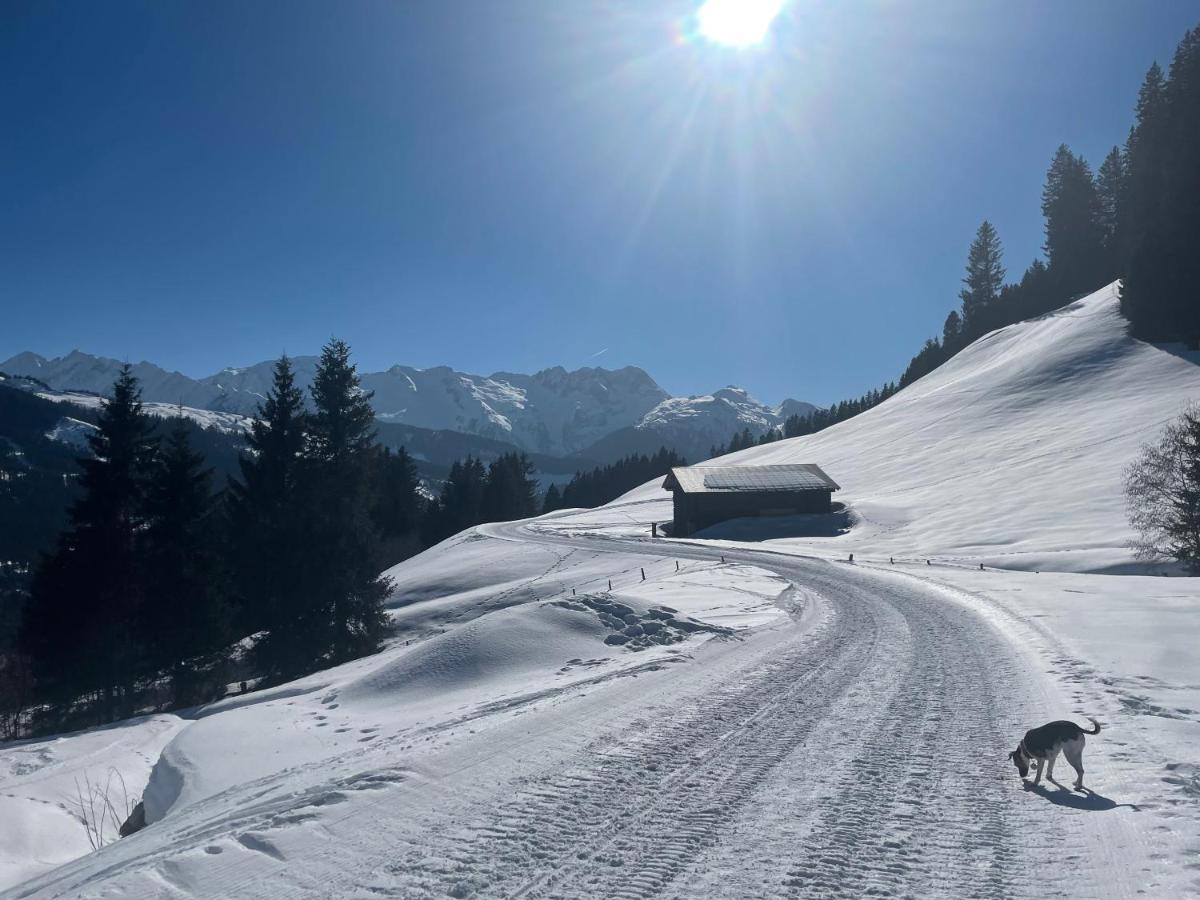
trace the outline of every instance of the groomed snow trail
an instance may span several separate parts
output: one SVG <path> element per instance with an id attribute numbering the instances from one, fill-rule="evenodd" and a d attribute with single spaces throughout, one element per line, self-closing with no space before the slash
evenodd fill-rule
<path id="1" fill-rule="evenodd" d="M 710 676 L 692 671 L 647 710 L 532 775 L 455 808 L 361 885 L 371 895 L 485 897 L 891 896 L 1009 897 L 1059 895 L 1107 896 L 1131 893 L 1130 875 L 1117 866 L 1094 868 L 1104 835 L 1076 816 L 1022 789 L 1005 756 L 1021 733 L 1009 716 L 1037 706 L 1037 691 L 1018 652 L 973 612 L 897 579 L 821 561 L 725 551 L 730 559 L 766 566 L 791 578 L 808 602 L 793 601 L 794 614 L 820 602 L 815 628 L 792 627 L 745 641 L 736 664 Z M 716 555 L 698 548 L 582 539 L 588 543 L 683 557 Z M 510 539 L 580 544 L 506 525 L 492 533 Z"/>
<path id="2" fill-rule="evenodd" d="M 145 831 L 11 890 L 12 897 L 466 898 L 967 897 L 1128 896 L 1155 885 L 1151 862 L 1127 809 L 1049 785 L 1042 794 L 1023 788 L 1005 755 L 1032 720 L 1063 707 L 1032 660 L 975 610 L 916 579 L 846 564 L 758 551 L 540 533 L 514 524 L 484 528 L 489 539 L 545 544 L 658 559 L 726 559 L 776 571 L 794 586 L 781 600 L 791 617 L 726 638 L 717 638 L 621 672 L 557 687 L 531 682 L 529 693 L 423 728 L 388 733 L 359 720 L 357 750 L 276 771 L 171 811 Z M 339 705 L 333 691 L 321 699 L 327 714 Z"/>

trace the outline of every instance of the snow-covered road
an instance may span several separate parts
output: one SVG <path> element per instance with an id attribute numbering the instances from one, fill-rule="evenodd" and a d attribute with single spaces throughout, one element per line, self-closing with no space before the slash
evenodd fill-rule
<path id="1" fill-rule="evenodd" d="M 1021 713 L 1042 708 L 1047 685 L 1028 671 L 1025 659 L 979 616 L 912 581 L 824 561 L 726 550 L 727 558 L 772 568 L 799 588 L 789 599 L 791 623 L 739 641 L 736 651 L 655 685 L 632 710 L 623 703 L 610 728 L 582 746 L 435 825 L 373 886 L 412 896 L 478 892 L 483 896 L 646 897 L 908 894 L 928 896 L 1128 895 L 1145 881 L 1117 848 L 1137 840 L 1124 830 L 1125 812 L 1100 795 L 1073 795 L 1050 784 L 1043 797 L 1024 791 L 1005 756 L 1022 733 Z M 603 540 L 615 550 L 699 557 L 717 553 L 701 548 Z M 595 544 L 599 540 L 533 535 L 519 526 L 492 527 L 497 538 Z"/>
<path id="2" fill-rule="evenodd" d="M 425 728 L 379 729 L 355 713 L 352 749 L 293 765 L 282 762 L 172 810 L 148 830 L 16 887 L 12 897 L 102 896 L 114 888 L 139 897 L 724 897 L 893 895 L 959 897 L 1128 896 L 1156 884 L 1157 874 L 1131 808 L 1099 794 L 1081 795 L 1053 785 L 1025 790 L 1005 756 L 1026 728 L 1065 708 L 1057 690 L 1026 653 L 968 604 L 911 576 L 781 553 L 550 533 L 512 524 L 481 528 L 491 542 L 528 554 L 532 543 L 565 555 L 618 554 L 623 563 L 718 558 L 776 571 L 793 585 L 779 600 L 788 615 L 644 663 L 547 688 L 534 682 L 525 696 L 476 708 Z M 313 688 L 311 702 L 301 693 L 272 702 L 300 725 L 321 698 L 311 717 L 334 724 L 351 692 Z M 200 733 L 174 753 L 246 732 L 233 713 L 202 718 L 196 725 L 232 730 Z M 265 705 L 244 710 L 270 732 Z"/>

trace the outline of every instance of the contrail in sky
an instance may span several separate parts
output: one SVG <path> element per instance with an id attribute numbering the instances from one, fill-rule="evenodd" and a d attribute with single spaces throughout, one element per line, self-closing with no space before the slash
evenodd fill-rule
<path id="1" fill-rule="evenodd" d="M 607 352 L 609 348 L 605 348 L 591 355 L 589 358 L 594 358 L 599 356 Z"/>

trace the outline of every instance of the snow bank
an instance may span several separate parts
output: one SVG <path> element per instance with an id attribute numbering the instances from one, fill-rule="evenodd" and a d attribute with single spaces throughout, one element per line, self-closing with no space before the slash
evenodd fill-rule
<path id="1" fill-rule="evenodd" d="M 48 740 L 26 741 L 0 746 L 0 890 L 90 852 L 91 848 L 81 815 L 79 798 L 87 793 L 87 781 L 95 787 L 109 783 L 114 806 L 121 806 L 121 779 L 132 797 L 140 793 L 158 754 L 186 724 L 176 716 L 160 715 L 126 721 L 112 726 L 59 736 Z M 104 830 L 105 840 L 115 840 L 121 821 L 108 821 Z"/>
<path id="2" fill-rule="evenodd" d="M 532 604 L 494 612 L 420 644 L 410 652 L 401 654 L 342 688 L 343 702 L 417 706 L 446 703 L 447 695 L 472 691 L 487 683 L 491 694 L 500 683 L 509 682 L 514 690 L 527 683 L 530 673 L 553 670 L 573 658 L 592 656 L 605 649 L 603 642 L 609 632 L 595 616 L 548 604 Z"/>

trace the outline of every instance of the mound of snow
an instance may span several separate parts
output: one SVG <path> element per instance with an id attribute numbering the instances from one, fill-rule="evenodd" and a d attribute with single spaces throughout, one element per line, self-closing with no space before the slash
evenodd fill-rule
<path id="1" fill-rule="evenodd" d="M 92 848 L 81 818 L 83 801 L 90 815 L 93 807 L 87 800 L 89 783 L 96 793 L 95 810 L 102 810 L 105 789 L 115 811 L 138 796 L 149 775 L 152 762 L 186 723 L 174 715 L 155 715 L 39 741 L 16 742 L 0 748 L 0 890 L 90 852 Z M 103 821 L 103 837 L 106 842 L 116 841 L 121 821 L 106 815 Z"/>
<path id="2" fill-rule="evenodd" d="M 449 693 L 475 689 L 487 683 L 493 691 L 497 682 L 510 681 L 512 690 L 518 690 L 532 672 L 560 667 L 570 659 L 596 655 L 605 649 L 602 641 L 609 632 L 595 616 L 548 604 L 530 604 L 494 612 L 429 640 L 345 686 L 340 695 L 346 703 L 365 702 L 389 705 L 403 703 L 412 705 L 445 703 Z"/>

